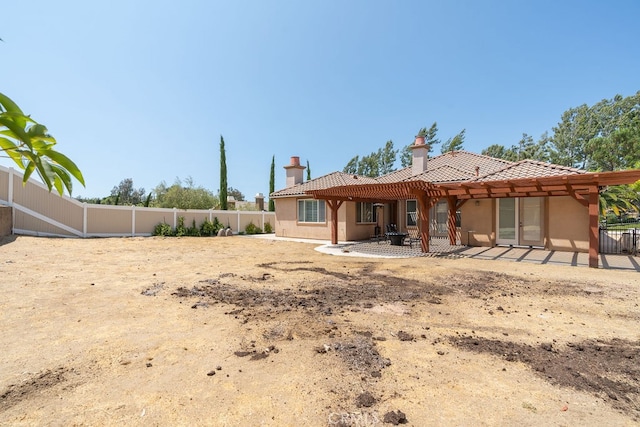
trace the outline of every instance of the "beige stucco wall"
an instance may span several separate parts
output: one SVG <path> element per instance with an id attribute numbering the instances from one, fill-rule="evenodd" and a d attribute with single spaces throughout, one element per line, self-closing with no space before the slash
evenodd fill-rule
<path id="1" fill-rule="evenodd" d="M 12 208 L 5 206 L 0 206 L 0 236 L 6 236 L 11 235 L 12 231 Z"/>
<path id="2" fill-rule="evenodd" d="M 276 201 L 276 211 L 275 230 L 276 236 L 327 240 L 331 240 L 331 211 L 327 205 L 325 215 L 327 220 L 323 223 L 299 223 L 297 220 L 297 198 L 283 198 Z M 347 203 L 345 201 L 338 211 L 338 240 L 343 241 L 347 240 L 345 229 L 346 207 Z"/>
<path id="3" fill-rule="evenodd" d="M 468 200 L 461 208 L 461 217 L 460 240 L 462 245 L 479 246 L 495 246 L 495 202 L 492 198 L 483 200 Z"/>
<path id="4" fill-rule="evenodd" d="M 583 206 L 573 198 L 567 197 L 547 197 L 544 224 L 545 248 L 551 250 L 588 252 L 588 213 L 587 208 Z M 468 201 L 461 207 L 462 223 L 460 234 L 461 243 L 473 246 L 495 246 L 495 226 L 496 220 L 495 199 Z"/>
<path id="5" fill-rule="evenodd" d="M 545 211 L 545 247 L 551 250 L 588 252 L 588 209 L 571 197 L 552 197 L 547 199 Z M 496 220 L 495 199 L 469 200 L 461 208 L 462 224 L 457 234 L 462 245 L 495 247 L 495 226 Z M 276 206 L 275 232 L 277 236 L 329 240 L 331 235 L 330 209 L 326 207 L 326 222 L 321 224 L 297 223 L 297 199 L 278 199 Z M 376 224 L 356 224 L 356 204 L 352 202 L 344 202 L 338 213 L 338 241 L 364 240 L 373 235 Z M 398 227 L 402 230 L 406 230 L 406 201 L 398 201 Z M 384 227 L 387 222 L 382 213 L 377 221 Z M 345 224 L 350 224 L 346 231 Z"/>
<path id="6" fill-rule="evenodd" d="M 573 198 L 568 196 L 564 197 L 551 197 L 548 201 L 548 238 L 547 249 L 552 250 L 569 251 L 588 252 L 589 244 L 589 224 L 588 209 Z"/>
<path id="7" fill-rule="evenodd" d="M 356 223 L 357 206 L 355 202 L 345 202 L 341 208 L 341 209 L 345 209 L 346 224 L 351 224 L 347 230 L 347 234 L 346 236 L 347 240 L 355 241 L 368 239 L 374 235 L 376 223 Z M 382 227 L 384 219 L 383 209 L 379 209 L 379 213 L 381 217 L 378 220 Z"/>

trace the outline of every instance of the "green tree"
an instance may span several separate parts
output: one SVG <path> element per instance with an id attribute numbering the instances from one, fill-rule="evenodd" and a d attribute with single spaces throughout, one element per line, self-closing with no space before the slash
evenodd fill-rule
<path id="1" fill-rule="evenodd" d="M 466 129 L 463 129 L 461 132 L 452 138 L 450 138 L 442 145 L 441 150 L 442 154 L 449 152 L 461 150 L 463 149 L 463 145 L 465 138 Z"/>
<path id="2" fill-rule="evenodd" d="M 488 147 L 482 150 L 481 154 L 495 158 L 502 159 L 507 159 L 507 155 L 508 151 L 503 145 L 497 144 L 493 144 Z"/>
<path id="3" fill-rule="evenodd" d="M 311 170 L 309 164 L 309 160 L 307 160 L 306 163 L 306 177 L 307 181 L 311 180 Z"/>
<path id="4" fill-rule="evenodd" d="M 82 203 L 93 204 L 102 204 L 103 200 L 103 198 L 97 197 L 86 197 L 78 196 L 73 198 Z"/>
<path id="5" fill-rule="evenodd" d="M 481 151 L 481 154 L 514 162 L 521 160 L 528 159 L 545 162 L 549 160 L 548 149 L 547 145 L 549 140 L 546 131 L 541 137 L 538 143 L 534 143 L 532 137 L 525 133 L 523 133 L 521 140 L 516 144 L 508 148 L 498 144 L 494 144 Z"/>
<path id="6" fill-rule="evenodd" d="M 593 139 L 587 143 L 585 150 L 589 157 L 588 169 L 592 170 L 609 171 L 631 168 L 640 158 L 640 128 L 624 128 L 615 130 L 609 135 L 605 137 L 598 137 Z"/>
<path id="7" fill-rule="evenodd" d="M 343 172 L 349 174 L 357 174 L 358 172 L 359 156 L 357 155 L 351 159 L 343 169 Z"/>
<path id="8" fill-rule="evenodd" d="M 554 133 L 552 141 L 551 162 L 566 166 L 584 168 L 587 162 L 587 157 L 585 151 L 585 147 L 586 143 L 596 136 L 597 132 L 595 126 L 595 121 L 590 109 L 585 103 L 577 108 L 572 108 L 564 112 L 562 116 L 562 120 L 557 126 L 553 128 Z"/>
<path id="9" fill-rule="evenodd" d="M 395 170 L 394 166 L 398 150 L 394 150 L 393 146 L 393 142 L 390 140 L 386 142 L 385 147 L 361 157 L 357 155 L 351 159 L 343 169 L 344 173 L 354 174 L 371 177 L 377 177 Z"/>
<path id="10" fill-rule="evenodd" d="M 190 177 L 185 180 L 186 185 L 177 177 L 174 184 L 168 187 L 164 181 L 157 185 L 153 192 L 156 196 L 151 204 L 153 207 L 186 209 L 210 209 L 218 205 L 218 200 L 211 191 L 200 186 L 196 187 L 193 182 Z"/>
<path id="11" fill-rule="evenodd" d="M 438 129 L 437 122 L 434 122 L 428 130 L 426 127 L 421 128 L 418 132 L 416 136 L 421 136 L 425 137 L 425 142 L 429 147 L 429 152 L 432 152 L 433 146 L 439 144 L 441 140 L 437 136 Z M 411 166 L 412 162 L 413 155 L 411 147 L 415 144 L 415 140 L 403 148 L 400 158 L 402 167 L 406 167 Z"/>
<path id="12" fill-rule="evenodd" d="M 22 111 L 9 97 L 0 92 L 0 151 L 13 160 L 20 169 L 24 171 L 23 182 L 27 182 L 35 170 L 50 192 L 54 187 L 61 196 L 66 188 L 70 196 L 73 188 L 72 177 L 79 181 L 84 186 L 84 177 L 76 164 L 67 157 L 54 149 L 56 142 L 55 138 L 48 134 L 47 128 L 26 115 Z"/>
<path id="13" fill-rule="evenodd" d="M 600 194 L 599 201 L 600 213 L 602 217 L 606 217 L 608 212 L 612 212 L 618 217 L 625 212 L 632 210 L 638 211 L 640 205 L 638 192 L 634 189 L 633 185 L 618 185 L 616 186 L 609 186 Z"/>
<path id="14" fill-rule="evenodd" d="M 118 186 L 114 186 L 111 191 L 111 195 L 110 200 L 114 200 L 117 198 L 119 205 L 141 205 L 143 200 L 145 196 L 145 189 L 143 188 L 135 189 L 133 185 L 133 181 L 131 177 L 126 179 L 122 180 Z"/>
<path id="15" fill-rule="evenodd" d="M 273 155 L 272 158 L 271 166 L 270 170 L 269 193 L 269 200 L 268 209 L 271 213 L 275 211 L 275 203 L 273 199 L 272 200 L 271 195 L 275 190 L 275 155 Z"/>
<path id="16" fill-rule="evenodd" d="M 363 156 L 360 160 L 358 164 L 357 174 L 363 176 L 372 177 L 376 177 L 380 176 L 380 173 L 378 153 L 374 152 L 367 156 Z"/>
<path id="17" fill-rule="evenodd" d="M 228 210 L 227 195 L 227 173 L 226 160 L 225 145 L 224 140 L 221 134 L 220 141 L 220 188 L 219 192 L 220 208 L 222 210 Z"/>
<path id="18" fill-rule="evenodd" d="M 243 193 L 239 190 L 232 187 L 229 187 L 227 191 L 228 196 L 233 196 L 236 201 L 245 201 L 245 197 Z"/>
<path id="19" fill-rule="evenodd" d="M 379 149 L 377 154 L 378 162 L 378 172 L 380 175 L 384 175 L 396 170 L 394 166 L 396 161 L 398 150 L 394 150 L 394 145 L 392 140 L 388 140 L 386 143 L 384 148 Z"/>
<path id="20" fill-rule="evenodd" d="M 640 153 L 633 144 L 633 130 L 640 128 L 640 91 L 633 95 L 628 97 L 617 95 L 611 99 L 605 99 L 591 106 L 584 104 L 578 107 L 571 108 L 563 113 L 561 122 L 553 130 L 553 135 L 550 139 L 550 160 L 555 163 L 592 170 L 601 168 L 622 167 L 626 164 L 632 164 L 634 159 L 640 159 Z M 609 150 L 616 142 L 623 144 L 625 150 Z M 624 129 L 628 129 L 632 132 L 627 133 Z"/>

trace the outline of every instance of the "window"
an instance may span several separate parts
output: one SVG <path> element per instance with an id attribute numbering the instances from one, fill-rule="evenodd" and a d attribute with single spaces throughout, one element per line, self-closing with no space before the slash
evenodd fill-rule
<path id="1" fill-rule="evenodd" d="M 409 226 L 416 226 L 417 224 L 417 201 L 415 200 L 407 200 L 406 203 L 406 225 Z"/>
<path id="2" fill-rule="evenodd" d="M 298 200 L 298 222 L 321 223 L 325 222 L 325 201 L 321 200 Z"/>
<path id="3" fill-rule="evenodd" d="M 373 203 L 360 202 L 356 204 L 356 223 L 375 223 L 377 220 L 377 215 L 376 208 Z"/>

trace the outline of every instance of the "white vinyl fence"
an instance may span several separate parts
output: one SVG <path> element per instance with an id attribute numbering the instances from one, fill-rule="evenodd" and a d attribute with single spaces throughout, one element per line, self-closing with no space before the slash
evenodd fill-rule
<path id="1" fill-rule="evenodd" d="M 195 223 L 198 228 L 206 219 L 213 222 L 216 217 L 225 227 L 229 225 L 235 234 L 243 231 L 250 222 L 264 230 L 264 224 L 269 223 L 275 226 L 275 216 L 274 212 L 256 211 L 189 210 L 88 204 L 79 202 L 67 196 L 60 196 L 55 191 L 51 192 L 42 183 L 32 180 L 22 185 L 23 175 L 13 169 L 0 166 L 0 205 L 13 207 L 12 229 L 14 234 L 41 236 L 84 237 L 150 236 L 157 224 L 164 222 L 175 228 L 179 217 L 184 217 L 184 227 L 190 227 Z"/>

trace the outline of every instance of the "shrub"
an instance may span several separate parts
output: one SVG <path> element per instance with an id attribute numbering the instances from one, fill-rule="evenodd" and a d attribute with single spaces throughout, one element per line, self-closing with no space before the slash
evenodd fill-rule
<path id="1" fill-rule="evenodd" d="M 173 233 L 170 225 L 163 221 L 163 222 L 156 225 L 154 229 L 153 234 L 155 236 L 172 236 Z"/>
<path id="2" fill-rule="evenodd" d="M 184 222 L 185 218 L 183 216 L 179 216 L 177 219 L 177 224 L 175 232 L 175 236 L 180 237 L 180 236 L 184 236 L 187 232 L 186 227 L 185 229 Z"/>
<path id="3" fill-rule="evenodd" d="M 273 230 L 271 225 L 270 222 L 266 222 L 264 225 L 264 232 L 267 233 L 273 233 Z"/>
<path id="4" fill-rule="evenodd" d="M 194 218 L 192 221 L 192 226 L 186 229 L 186 235 L 191 236 L 197 237 L 201 235 L 200 230 L 196 225 L 196 222 Z"/>
<path id="5" fill-rule="evenodd" d="M 200 228 L 200 234 L 203 236 L 214 236 L 217 234 L 217 230 L 215 230 L 214 225 L 209 219 L 205 219 Z"/>
<path id="6" fill-rule="evenodd" d="M 262 229 L 259 227 L 258 227 L 251 221 L 245 228 L 245 233 L 250 235 L 253 234 L 260 234 L 262 233 Z"/>

